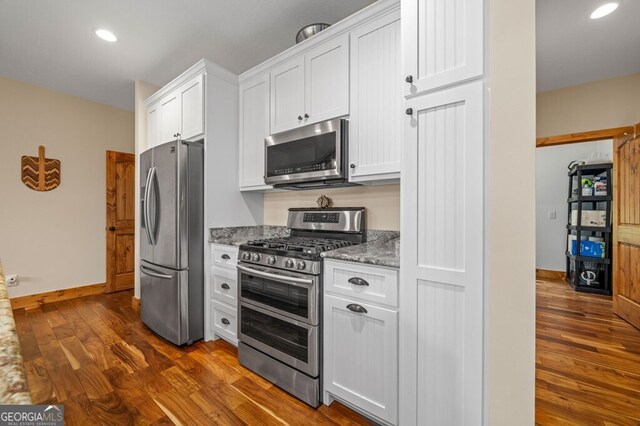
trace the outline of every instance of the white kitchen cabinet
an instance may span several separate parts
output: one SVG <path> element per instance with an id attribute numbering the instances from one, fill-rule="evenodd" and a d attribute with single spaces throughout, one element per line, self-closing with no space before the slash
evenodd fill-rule
<path id="1" fill-rule="evenodd" d="M 305 55 L 305 107 L 303 119 L 305 125 L 322 121 L 349 114 L 349 38 L 346 34 L 330 40 L 309 51 Z"/>
<path id="2" fill-rule="evenodd" d="M 159 145 L 160 137 L 159 107 L 159 104 L 155 104 L 147 109 L 147 132 L 146 137 L 147 141 L 146 145 L 146 149 Z"/>
<path id="3" fill-rule="evenodd" d="M 483 81 L 476 81 L 407 99 L 405 104 L 412 114 L 405 116 L 403 178 L 401 193 L 403 208 L 401 222 L 401 260 L 402 282 L 399 287 L 400 299 L 400 425 L 482 425 L 483 377 L 483 164 L 484 145 L 483 106 Z"/>
<path id="4" fill-rule="evenodd" d="M 336 399 L 342 401 L 378 422 L 393 425 L 398 424 L 398 315 L 396 298 L 398 273 L 396 269 L 377 267 L 349 262 L 326 260 L 324 267 L 327 273 L 324 277 L 323 362 L 324 403 L 329 405 Z M 359 285 L 349 284 L 349 278 L 360 278 Z M 380 301 L 387 305 L 380 307 Z"/>
<path id="5" fill-rule="evenodd" d="M 404 79 L 404 94 L 408 96 L 430 91 L 481 76 L 483 72 L 483 25 L 484 13 L 482 0 L 402 0 L 402 18 L 404 54 Z"/>
<path id="6" fill-rule="evenodd" d="M 177 134 L 181 132 L 181 109 L 179 91 L 174 91 L 164 98 L 160 100 L 159 107 L 159 113 L 160 131 L 159 144 L 171 141 L 176 139 Z"/>
<path id="7" fill-rule="evenodd" d="M 376 181 L 400 178 L 403 114 L 402 103 L 402 74 L 400 32 L 400 11 L 398 7 L 390 13 L 353 30 L 350 35 L 350 56 L 351 60 L 350 91 L 350 137 L 349 141 L 350 181 L 355 182 Z"/>
<path id="8" fill-rule="evenodd" d="M 272 187 L 264 184 L 264 139 L 269 136 L 269 73 L 264 73 L 249 80 L 241 83 L 239 89 L 239 102 L 240 106 L 239 125 L 239 182 L 240 190 L 262 190 Z"/>
<path id="9" fill-rule="evenodd" d="M 234 246 L 218 244 L 211 244 L 210 249 L 212 266 L 208 279 L 208 294 L 210 298 L 205 307 L 209 316 L 209 336 L 213 339 L 222 338 L 237 346 L 237 302 L 238 298 L 237 267 L 238 247 Z"/>
<path id="10" fill-rule="evenodd" d="M 349 114 L 349 95 L 348 34 L 344 34 L 333 39 L 329 40 L 306 52 L 290 59 L 271 70 L 270 81 L 270 135 L 302 126 Z"/>
<path id="11" fill-rule="evenodd" d="M 204 133 L 204 116 L 203 87 L 204 75 L 200 74 L 180 87 L 178 91 L 180 98 L 180 130 L 176 133 L 180 133 L 180 137 L 184 140 L 189 140 Z"/>
<path id="12" fill-rule="evenodd" d="M 298 56 L 274 68 L 270 74 L 270 134 L 274 134 L 300 126 L 304 123 L 304 110 L 305 106 L 304 93 L 305 88 L 304 77 L 304 56 Z"/>

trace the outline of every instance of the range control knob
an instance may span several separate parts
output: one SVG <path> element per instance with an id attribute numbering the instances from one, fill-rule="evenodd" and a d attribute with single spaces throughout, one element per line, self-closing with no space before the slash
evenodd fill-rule
<path id="1" fill-rule="evenodd" d="M 252 255 L 248 252 L 243 252 L 242 255 L 242 260 L 250 260 L 251 256 Z"/>
<path id="2" fill-rule="evenodd" d="M 296 266 L 298 270 L 304 270 L 306 266 L 306 262 L 305 262 L 301 260 L 297 262 Z"/>
<path id="3" fill-rule="evenodd" d="M 255 262 L 256 262 L 260 261 L 261 255 L 257 253 L 253 253 L 251 256 L 251 260 Z"/>
<path id="4" fill-rule="evenodd" d="M 288 268 L 293 268 L 294 266 L 294 261 L 291 259 L 287 259 L 285 263 L 285 267 Z"/>
<path id="5" fill-rule="evenodd" d="M 269 256 L 267 259 L 267 263 L 270 265 L 274 265 L 276 262 L 276 257 L 274 256 Z"/>

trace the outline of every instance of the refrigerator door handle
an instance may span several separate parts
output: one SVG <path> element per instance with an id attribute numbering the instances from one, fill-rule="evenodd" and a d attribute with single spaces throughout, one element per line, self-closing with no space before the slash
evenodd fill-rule
<path id="1" fill-rule="evenodd" d="M 152 240 L 150 231 L 149 212 L 149 200 L 150 186 L 151 168 L 147 173 L 144 195 L 144 205 L 143 214 L 145 225 L 145 229 L 147 237 L 148 243 L 152 246 Z"/>
<path id="2" fill-rule="evenodd" d="M 170 275 L 160 273 L 144 267 L 145 266 L 141 265 L 140 270 L 143 274 L 157 278 L 164 279 L 172 279 L 172 276 Z"/>
<path id="3" fill-rule="evenodd" d="M 152 167 L 150 171 L 149 182 L 149 190 L 148 194 L 151 195 L 152 189 L 154 193 L 154 224 L 153 229 L 151 229 L 150 222 L 151 215 L 149 209 L 149 201 L 146 202 L 147 211 L 147 215 L 149 219 L 147 223 L 147 231 L 149 235 L 151 245 L 156 245 L 157 241 L 156 237 L 157 233 L 157 212 L 158 208 L 157 205 L 158 199 L 156 190 L 157 180 L 157 176 L 156 167 Z"/>

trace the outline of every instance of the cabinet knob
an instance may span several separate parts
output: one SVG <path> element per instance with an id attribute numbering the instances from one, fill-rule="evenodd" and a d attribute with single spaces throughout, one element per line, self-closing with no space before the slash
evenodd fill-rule
<path id="1" fill-rule="evenodd" d="M 305 119 L 308 119 L 309 117 L 309 115 L 305 113 L 304 116 Z"/>
<path id="2" fill-rule="evenodd" d="M 350 168 L 354 169 L 356 166 L 354 163 L 351 163 L 350 166 Z"/>
<path id="3" fill-rule="evenodd" d="M 408 75 L 405 80 L 407 83 L 412 84 L 413 82 L 413 77 L 412 75 Z"/>
<path id="4" fill-rule="evenodd" d="M 413 109 L 411 108 L 407 108 L 406 110 L 406 114 L 409 115 L 413 115 Z"/>
<path id="5" fill-rule="evenodd" d="M 303 117 L 299 115 L 298 118 L 298 120 L 302 120 Z"/>

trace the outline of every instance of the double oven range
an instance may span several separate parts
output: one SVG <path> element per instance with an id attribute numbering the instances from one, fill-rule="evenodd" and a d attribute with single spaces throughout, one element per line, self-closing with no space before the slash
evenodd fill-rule
<path id="1" fill-rule="evenodd" d="M 238 328 L 239 345 L 238 350 L 240 363 L 312 406 L 317 407 L 321 402 L 322 306 L 322 252 L 365 242 L 365 208 L 342 208 L 337 209 L 290 209 L 288 216 L 289 237 L 251 241 L 240 246 L 238 264 L 239 303 Z"/>

